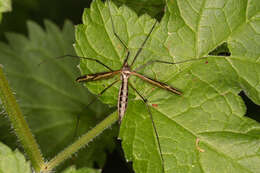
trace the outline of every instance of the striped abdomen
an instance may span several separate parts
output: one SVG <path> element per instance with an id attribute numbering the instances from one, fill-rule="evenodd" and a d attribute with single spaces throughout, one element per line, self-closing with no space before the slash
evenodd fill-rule
<path id="1" fill-rule="evenodd" d="M 121 78 L 122 82 L 119 90 L 118 100 L 118 104 L 117 108 L 118 107 L 119 122 L 120 124 L 122 120 L 127 108 L 128 98 L 128 81 L 129 75 L 127 74 L 122 73 Z"/>

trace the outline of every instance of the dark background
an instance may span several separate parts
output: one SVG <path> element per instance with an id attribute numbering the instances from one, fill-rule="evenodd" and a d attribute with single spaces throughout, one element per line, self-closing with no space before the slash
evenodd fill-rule
<path id="1" fill-rule="evenodd" d="M 27 29 L 26 22 L 30 20 L 35 22 L 39 24 L 43 27 L 43 23 L 44 19 L 48 19 L 62 27 L 66 18 L 70 20 L 76 25 L 81 23 L 81 18 L 84 8 L 88 8 L 92 0 L 51 0 L 13 0 L 12 8 L 12 12 L 3 14 L 2 22 L 0 25 L 0 41 L 6 41 L 3 33 L 10 32 L 14 32 L 18 33 L 27 34 Z M 116 149 L 112 153 L 108 153 L 107 157 L 107 161 L 102 172 L 106 173 L 113 172 L 133 172 L 131 164 L 126 162 L 123 156 L 123 152 L 120 145 L 120 143 L 118 140 Z M 259 106 L 255 105 L 242 91 L 240 94 L 244 100 L 247 106 L 247 116 L 260 122 L 260 110 Z M 229 55 L 228 49 L 226 49 L 226 52 L 219 52 L 216 54 L 222 54 Z M 158 3 L 160 4 L 156 6 L 159 10 L 163 8 L 162 4 Z M 161 13 L 157 13 L 153 16 L 161 16 Z M 142 9 L 139 14 L 146 13 Z"/>

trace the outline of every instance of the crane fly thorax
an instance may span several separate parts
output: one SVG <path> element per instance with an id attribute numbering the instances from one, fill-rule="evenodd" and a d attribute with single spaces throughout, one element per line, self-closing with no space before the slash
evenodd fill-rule
<path id="1" fill-rule="evenodd" d="M 131 73 L 131 68 L 126 64 L 122 67 L 121 72 L 121 78 L 126 79 L 128 79 L 130 77 Z"/>

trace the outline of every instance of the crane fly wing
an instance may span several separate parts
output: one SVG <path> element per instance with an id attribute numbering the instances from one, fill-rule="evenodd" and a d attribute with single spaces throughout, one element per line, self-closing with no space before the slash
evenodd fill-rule
<path id="1" fill-rule="evenodd" d="M 87 82 L 100 80 L 110 78 L 114 76 L 119 73 L 120 73 L 119 69 L 118 71 L 104 72 L 97 73 L 93 74 L 88 74 L 81 76 L 76 79 L 77 82 Z"/>
<path id="2" fill-rule="evenodd" d="M 182 92 L 175 88 L 162 82 L 158 81 L 155 80 L 140 74 L 134 71 L 132 71 L 131 74 L 138 77 L 143 80 L 149 82 L 151 84 L 166 90 L 178 95 L 182 95 Z"/>

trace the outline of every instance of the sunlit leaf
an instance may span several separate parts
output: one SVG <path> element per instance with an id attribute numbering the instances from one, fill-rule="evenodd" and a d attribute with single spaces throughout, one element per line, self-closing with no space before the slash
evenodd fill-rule
<path id="1" fill-rule="evenodd" d="M 2 143 L 0 143 L 0 172 L 3 173 L 31 173 L 31 170 L 30 163 L 26 161 L 25 156 L 22 154 L 17 150 L 13 151 L 7 146 Z"/>
<path id="2" fill-rule="evenodd" d="M 11 11 L 12 9 L 11 4 L 11 0 L 0 0 L 0 23 L 2 19 L 2 13 Z"/>

